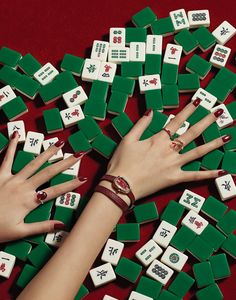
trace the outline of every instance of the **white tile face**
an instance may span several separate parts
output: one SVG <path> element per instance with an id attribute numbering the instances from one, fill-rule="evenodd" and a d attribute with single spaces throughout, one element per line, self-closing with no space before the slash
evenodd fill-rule
<path id="1" fill-rule="evenodd" d="M 6 86 L 0 89 L 0 108 L 1 110 L 2 106 L 15 98 L 16 98 L 16 95 L 10 86 L 11 85 L 6 85 Z"/>
<path id="2" fill-rule="evenodd" d="M 111 62 L 119 64 L 122 62 L 129 61 L 130 53 L 130 48 L 128 47 L 110 47 L 108 55 L 108 61 Z"/>
<path id="3" fill-rule="evenodd" d="M 140 92 L 142 95 L 145 91 L 150 90 L 154 90 L 161 89 L 161 83 L 160 76 L 159 74 L 153 74 L 155 75 L 150 75 L 140 76 L 139 78 L 139 82 Z"/>
<path id="4" fill-rule="evenodd" d="M 101 62 L 101 63 L 98 76 L 98 80 L 110 83 L 111 84 L 113 82 L 115 74 L 116 74 L 117 65 L 115 63 L 107 62 Z"/>
<path id="5" fill-rule="evenodd" d="M 134 291 L 132 291 L 128 299 L 129 300 L 152 300 L 154 299 L 149 297 Z"/>
<path id="6" fill-rule="evenodd" d="M 66 170 L 62 172 L 64 174 L 71 175 L 75 177 L 77 177 L 79 173 L 79 170 L 81 162 L 82 159 L 79 159 L 76 163 Z M 70 156 L 74 154 L 69 153 L 64 153 L 64 159 L 68 158 Z"/>
<path id="7" fill-rule="evenodd" d="M 0 277 L 9 278 L 14 267 L 16 259 L 16 257 L 12 255 L 2 251 L 0 251 Z"/>
<path id="8" fill-rule="evenodd" d="M 231 52 L 231 49 L 227 47 L 217 44 L 216 45 L 211 56 L 210 61 L 212 64 L 214 66 L 218 68 L 224 67 L 226 64 L 228 59 Z"/>
<path id="9" fill-rule="evenodd" d="M 110 47 L 125 47 L 125 28 L 110 28 L 110 32 L 109 39 Z"/>
<path id="10" fill-rule="evenodd" d="M 124 243 L 122 243 L 118 241 L 112 239 L 108 239 L 103 251 L 103 253 L 101 257 L 101 260 L 105 262 L 108 262 L 115 266 L 117 265 L 121 256 L 122 252 L 124 248 Z"/>
<path id="11" fill-rule="evenodd" d="M 209 110 L 214 106 L 217 101 L 217 98 L 205 90 L 201 88 L 199 88 L 195 93 L 192 98 L 193 101 L 199 98 L 200 99 L 202 100 L 200 104 L 200 105 Z"/>
<path id="12" fill-rule="evenodd" d="M 183 47 L 175 44 L 169 44 L 171 43 L 167 44 L 163 61 L 163 63 L 167 63 L 172 64 L 179 65 L 182 53 L 182 52 Z"/>
<path id="13" fill-rule="evenodd" d="M 181 135 L 187 131 L 190 125 L 190 123 L 186 121 L 181 125 L 181 127 L 175 132 L 179 135 Z M 170 114 L 164 126 L 163 127 L 163 128 L 167 126 L 166 125 L 176 116 L 172 114 Z"/>
<path id="14" fill-rule="evenodd" d="M 220 45 L 223 45 L 231 39 L 236 33 L 236 28 L 233 27 L 229 22 L 225 21 L 223 21 L 212 33 L 215 37 L 217 41 Z"/>
<path id="15" fill-rule="evenodd" d="M 205 229 L 208 224 L 208 221 L 207 221 L 195 212 L 196 211 L 190 210 L 186 216 L 184 218 L 181 223 L 181 224 L 186 226 L 193 231 L 198 235 L 200 235 L 204 229 Z"/>
<path id="16" fill-rule="evenodd" d="M 44 151 L 48 149 L 50 146 L 55 144 L 59 139 L 56 137 L 49 139 L 43 141 L 43 147 Z M 57 153 L 48 159 L 49 162 L 53 162 L 63 159 L 63 154 L 62 149 L 59 149 Z"/>
<path id="17" fill-rule="evenodd" d="M 169 244 L 175 233 L 177 229 L 177 227 L 165 221 L 162 221 L 156 231 L 152 239 L 159 245 L 162 247 L 166 248 Z"/>
<path id="18" fill-rule="evenodd" d="M 101 63 L 99 60 L 90 59 L 86 58 L 88 59 L 85 59 L 85 63 L 84 64 L 82 73 L 81 77 L 83 81 L 87 81 L 92 82 L 93 80 L 97 80 L 100 67 Z"/>
<path id="19" fill-rule="evenodd" d="M 84 115 L 80 105 L 77 105 L 70 108 L 68 108 L 64 110 L 60 111 L 60 113 L 63 123 L 65 127 L 66 128 L 75 125 L 78 121 L 84 119 Z"/>
<path id="20" fill-rule="evenodd" d="M 205 198 L 187 189 L 185 189 L 184 192 L 181 197 L 179 201 L 179 203 L 185 207 L 190 210 L 193 210 L 198 213 L 200 210 L 202 206 L 205 201 Z"/>
<path id="21" fill-rule="evenodd" d="M 91 278 L 95 287 L 98 287 L 105 284 L 115 280 L 116 278 L 116 276 L 113 269 L 111 264 L 109 263 L 107 263 L 95 268 L 94 268 L 89 271 Z"/>
<path id="22" fill-rule="evenodd" d="M 21 143 L 25 141 L 25 135 L 26 137 L 25 128 L 24 121 L 21 120 L 19 121 L 8 122 L 7 124 L 8 134 L 9 139 L 10 139 L 14 131 L 17 131 L 20 136 L 18 140 L 19 143 Z"/>
<path id="23" fill-rule="evenodd" d="M 184 9 L 178 9 L 180 10 L 171 11 L 169 14 L 173 23 L 176 32 L 177 32 L 183 29 L 188 29 L 189 27 L 189 22 L 186 13 Z"/>
<path id="24" fill-rule="evenodd" d="M 154 260 L 147 270 L 146 273 L 147 275 L 163 284 L 164 285 L 168 282 L 172 275 L 173 275 L 174 271 L 170 268 L 161 262 L 157 260 Z"/>
<path id="25" fill-rule="evenodd" d="M 34 75 L 34 77 L 41 85 L 45 85 L 52 81 L 59 73 L 57 69 L 50 63 L 46 63 L 43 67 L 38 70 Z"/>
<path id="26" fill-rule="evenodd" d="M 224 201 L 233 198 L 236 196 L 236 186 L 232 177 L 232 175 L 228 174 L 223 176 L 222 176 L 215 179 L 215 183 L 218 191 L 223 202 Z"/>
<path id="27" fill-rule="evenodd" d="M 147 35 L 146 48 L 146 54 L 156 54 L 161 55 L 162 53 L 163 36 L 161 35 Z"/>
<path id="28" fill-rule="evenodd" d="M 160 256 L 163 251 L 157 244 L 154 240 L 151 239 L 137 251 L 135 255 L 146 268 L 154 259 L 155 259 Z"/>
<path id="29" fill-rule="evenodd" d="M 104 41 L 95 40 L 93 43 L 91 55 L 91 59 L 99 60 L 102 61 L 106 61 L 107 59 L 108 51 L 109 47 L 109 43 Z"/>
<path id="30" fill-rule="evenodd" d="M 188 19 L 190 27 L 191 28 L 196 28 L 201 26 L 208 27 L 210 26 L 210 18 L 209 11 L 207 10 L 194 10 L 192 11 L 188 11 Z"/>
<path id="31" fill-rule="evenodd" d="M 39 155 L 41 151 L 42 144 L 44 140 L 44 135 L 41 133 L 30 131 L 28 131 L 27 134 L 23 150 L 24 151 L 37 155 Z"/>
<path id="32" fill-rule="evenodd" d="M 112 297 L 108 295 L 105 295 L 103 298 L 103 300 L 119 300 L 116 298 Z"/>
<path id="33" fill-rule="evenodd" d="M 58 206 L 69 208 L 76 210 L 78 208 L 79 202 L 81 197 L 79 193 L 72 192 L 68 192 L 56 198 L 56 200 L 55 205 Z"/>
<path id="34" fill-rule="evenodd" d="M 224 104 L 222 104 L 217 106 L 212 109 L 211 108 L 211 112 L 214 112 L 219 109 L 223 109 L 224 111 L 224 113 L 220 116 L 217 118 L 216 122 L 219 128 L 221 129 L 226 127 L 232 124 L 233 124 L 233 119 L 230 114 L 227 108 Z"/>
<path id="35" fill-rule="evenodd" d="M 145 62 L 146 48 L 146 43 L 142 42 L 131 42 L 130 45 L 130 61 L 143 62 Z"/>
<path id="36" fill-rule="evenodd" d="M 171 268 L 177 271 L 181 271 L 188 259 L 188 256 L 182 253 L 176 249 L 170 246 L 166 249 L 166 250 L 161 258 L 161 262 L 162 262 Z"/>
<path id="37" fill-rule="evenodd" d="M 45 243 L 47 243 L 47 244 L 55 247 L 58 248 L 62 245 L 69 233 L 65 231 L 56 231 L 58 232 L 48 233 L 46 236 Z"/>
<path id="38" fill-rule="evenodd" d="M 68 108 L 78 105 L 81 105 L 85 103 L 88 98 L 82 86 L 79 86 L 63 94 L 62 96 Z"/>

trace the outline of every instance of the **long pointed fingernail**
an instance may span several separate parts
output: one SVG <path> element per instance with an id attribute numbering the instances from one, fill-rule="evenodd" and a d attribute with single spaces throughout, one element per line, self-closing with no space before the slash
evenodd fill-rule
<path id="1" fill-rule="evenodd" d="M 59 140 L 54 144 L 57 148 L 58 147 L 62 146 L 65 142 L 64 140 Z"/>
<path id="2" fill-rule="evenodd" d="M 38 191 L 37 194 L 37 200 L 41 201 L 39 200 L 45 200 L 47 197 L 47 193 L 43 191 Z"/>
<path id="3" fill-rule="evenodd" d="M 223 114 L 224 112 L 224 110 L 223 109 L 219 109 L 215 111 L 214 114 L 216 118 L 217 118 Z"/>
<path id="4" fill-rule="evenodd" d="M 62 230 L 65 229 L 66 225 L 63 223 L 56 223 L 58 224 L 54 224 L 54 230 L 60 230 L 58 229 Z"/>
<path id="5" fill-rule="evenodd" d="M 219 178 L 221 176 L 227 175 L 229 173 L 225 170 L 220 170 L 218 173 Z"/>
<path id="6" fill-rule="evenodd" d="M 151 114 L 152 110 L 153 109 L 148 109 L 144 114 L 144 116 L 149 116 Z"/>
<path id="7" fill-rule="evenodd" d="M 79 181 L 83 182 L 88 180 L 88 178 L 86 177 L 80 177 L 82 176 L 78 177 Z"/>
<path id="8" fill-rule="evenodd" d="M 19 134 L 17 130 L 15 131 L 14 131 L 11 137 L 11 139 L 13 139 L 17 137 L 18 135 L 19 137 Z"/>
<path id="9" fill-rule="evenodd" d="M 230 135 L 226 135 L 222 137 L 223 142 L 226 143 L 230 141 L 232 137 Z"/>
<path id="10" fill-rule="evenodd" d="M 194 100 L 192 103 L 195 107 L 199 106 L 199 105 L 201 101 L 201 99 L 197 98 L 199 99 Z"/>
<path id="11" fill-rule="evenodd" d="M 85 151 L 81 151 L 74 154 L 75 159 L 76 158 L 78 158 L 84 155 L 85 153 Z"/>

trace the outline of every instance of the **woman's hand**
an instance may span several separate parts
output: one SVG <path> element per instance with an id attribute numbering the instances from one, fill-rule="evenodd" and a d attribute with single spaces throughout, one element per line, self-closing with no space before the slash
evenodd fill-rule
<path id="1" fill-rule="evenodd" d="M 144 115 L 124 138 L 114 154 L 108 166 L 107 174 L 124 177 L 128 182 L 137 200 L 162 189 L 176 184 L 182 182 L 194 181 L 217 177 L 222 175 L 226 172 L 222 170 L 200 171 L 184 171 L 180 168 L 186 164 L 203 156 L 209 152 L 221 146 L 230 140 L 230 136 L 225 136 L 209 142 L 183 154 L 178 153 L 181 149 L 181 142 L 185 146 L 196 138 L 223 113 L 222 109 L 210 114 L 186 131 L 183 135 L 179 136 L 177 141 L 172 142 L 168 133 L 168 129 L 171 136 L 177 131 L 184 122 L 194 111 L 199 104 L 201 100 L 196 100 L 187 105 L 175 118 L 170 121 L 166 127 L 167 131 L 163 130 L 151 137 L 143 141 L 139 141 L 140 137 L 151 122 L 153 113 L 150 109 Z"/>
<path id="2" fill-rule="evenodd" d="M 15 153 L 19 136 L 17 130 L 13 134 L 0 169 L 0 242 L 5 242 L 11 240 L 20 239 L 27 236 L 32 235 L 49 232 L 53 231 L 57 229 L 61 229 L 65 226 L 62 222 L 54 220 L 50 220 L 42 222 L 37 222 L 29 224 L 24 222 L 25 216 L 31 211 L 40 205 L 40 201 L 44 202 L 53 199 L 58 196 L 74 189 L 78 187 L 86 181 L 86 178 L 77 178 L 62 184 L 47 188 L 44 190 L 37 193 L 36 190 L 43 184 L 48 181 L 57 174 L 67 169 L 77 162 L 84 154 L 83 152 L 73 155 L 42 170 L 35 174 L 36 171 L 51 157 L 55 154 L 63 147 L 64 143 L 63 141 L 59 141 L 37 157 L 23 168 L 20 172 L 15 175 L 12 175 L 11 171 Z"/>

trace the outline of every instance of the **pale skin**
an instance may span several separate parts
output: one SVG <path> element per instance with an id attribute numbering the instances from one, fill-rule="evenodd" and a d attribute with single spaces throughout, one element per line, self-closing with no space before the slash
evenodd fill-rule
<path id="1" fill-rule="evenodd" d="M 34 278 L 16 299 L 23 300 L 41 300 L 50 299 L 65 300 L 73 299 L 78 291 L 94 261 L 122 215 L 122 210 L 104 195 L 99 193 L 94 193 L 86 207 L 67 238 L 51 259 Z M 127 179 L 137 200 L 168 187 L 179 183 L 214 178 L 218 177 L 223 170 L 203 171 L 192 172 L 182 171 L 180 166 L 199 158 L 211 151 L 220 147 L 226 142 L 219 138 L 211 142 L 198 147 L 182 155 L 170 147 L 171 142 L 167 133 L 163 131 L 144 141 L 139 141 L 140 137 L 151 121 L 154 112 L 150 111 L 141 118 L 121 142 L 118 147 L 108 165 L 107 174 L 118 176 L 122 176 Z M 62 222 L 54 220 L 31 224 L 24 224 L 24 217 L 39 204 L 36 198 L 36 189 L 52 177 L 74 164 L 79 158 L 72 156 L 65 160 L 58 162 L 34 175 L 36 170 L 63 146 L 58 147 L 52 146 L 30 163 L 16 175 L 12 175 L 11 168 L 17 144 L 17 135 L 10 143 L 0 169 L 0 214 L 6 217 L 0 218 L 0 242 L 18 239 L 31 235 L 54 231 L 54 225 Z M 217 117 L 213 114 L 209 114 L 180 137 L 186 145 L 200 135 L 204 129 L 214 122 Z M 44 190 L 48 195 L 45 202 L 68 191 L 74 190 L 85 181 L 75 180 Z M 168 129 L 173 134 L 194 111 L 196 107 L 190 102 L 168 125 Z M 101 185 L 111 189 L 111 183 L 102 180 Z M 125 195 L 119 196 L 130 205 L 130 199 Z"/>

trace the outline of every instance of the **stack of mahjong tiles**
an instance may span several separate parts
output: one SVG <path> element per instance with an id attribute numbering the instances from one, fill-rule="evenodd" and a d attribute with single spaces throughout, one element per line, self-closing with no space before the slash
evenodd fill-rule
<path id="1" fill-rule="evenodd" d="M 229 133 L 233 138 L 220 149 L 215 150 L 204 156 L 201 161 L 193 161 L 182 168 L 187 171 L 208 170 L 222 168 L 230 173 L 215 180 L 216 189 L 222 201 L 210 195 L 207 199 L 186 189 L 178 202 L 171 200 L 164 210 L 160 217 L 155 202 L 140 204 L 135 207 L 133 215 L 135 221 L 118 224 L 112 234 L 117 238 L 109 238 L 102 253 L 101 259 L 103 263 L 94 265 L 89 273 L 95 288 L 121 277 L 132 285 L 132 291 L 128 299 L 142 300 L 161 299 L 178 300 L 184 298 L 193 285 L 198 289 L 196 293 L 197 299 L 222 299 L 222 295 L 216 281 L 230 275 L 226 254 L 236 259 L 236 239 L 234 234 L 236 210 L 230 209 L 222 202 L 236 197 L 236 187 L 231 174 L 236 174 L 236 164 L 231 163 L 236 160 L 236 127 L 232 125 L 236 117 L 236 102 L 224 103 L 236 85 L 236 75 L 226 65 L 230 57 L 231 48 L 224 46 L 236 33 L 236 29 L 225 20 L 212 33 L 208 28 L 210 24 L 209 10 L 186 11 L 182 9 L 170 12 L 169 16 L 160 19 L 148 6 L 132 17 L 134 27 L 110 28 L 109 41 L 94 40 L 90 58 L 84 58 L 66 53 L 62 59 L 60 72 L 49 62 L 43 65 L 29 53 L 23 56 L 18 52 L 5 47 L 0 49 L 0 62 L 3 66 L 0 70 L 0 81 L 4 86 L 0 90 L 0 107 L 9 121 L 7 125 L 8 137 L 1 133 L 0 138 L 0 152 L 6 147 L 13 132 L 17 129 L 20 134 L 19 142 L 23 147 L 17 151 L 13 166 L 13 174 L 17 173 L 29 162 L 51 145 L 58 141 L 58 137 L 53 135 L 70 129 L 68 141 L 72 151 L 64 154 L 61 150 L 39 169 L 44 168 L 79 151 L 94 151 L 109 159 L 118 144 L 102 132 L 103 121 L 111 115 L 116 115 L 111 120 L 112 125 L 122 139 L 135 124 L 125 112 L 128 100 L 134 95 L 136 80 L 139 86 L 138 91 L 144 96 L 146 109 L 153 109 L 153 120 L 140 138 L 144 140 L 159 132 L 175 115 L 162 111 L 180 107 L 181 93 L 192 93 L 190 101 L 201 98 L 201 104 L 176 133 L 176 137 L 183 134 L 187 129 L 212 111 L 223 107 L 224 113 L 219 119 L 203 132 L 202 136 L 205 143 Z M 37 208 L 25 218 L 25 222 L 36 222 L 51 219 L 61 220 L 66 226 L 66 230 L 31 237 L 11 243 L 0 252 L 0 260 L 6 267 L 0 276 L 9 278 L 16 260 L 24 261 L 25 265 L 16 282 L 17 287 L 23 288 L 49 259 L 56 248 L 60 247 L 89 199 L 77 193 L 69 192 Z M 23 114 L 28 112 L 26 97 L 36 102 L 40 101 L 46 106 L 54 101 L 55 108 L 44 108 L 42 115 L 45 132 L 36 132 L 26 128 Z M 134 259 L 126 258 L 124 245 L 140 241 L 140 230 L 143 223 L 159 222 L 155 232 L 149 240 L 136 251 Z M 80 166 L 80 162 L 58 175 L 49 182 L 50 186 L 65 182 L 77 176 Z M 182 270 L 190 256 L 194 258 L 193 271 L 189 274 Z M 83 299 L 89 292 L 86 286 L 82 285 L 75 299 Z M 212 70 L 216 75 L 203 90 L 202 83 Z M 200 56 L 201 52 L 211 51 L 213 49 L 209 62 Z M 196 143 L 192 142 L 181 151 L 184 153 L 196 147 Z M 85 86 L 92 85 L 89 93 L 76 80 L 81 78 Z M 186 61 L 186 72 L 182 72 L 181 61 Z M 104 300 L 117 300 L 113 296 L 105 295 Z M 167 35 L 169 43 L 163 40 Z M 189 55 L 196 50 L 197 54 Z"/>

